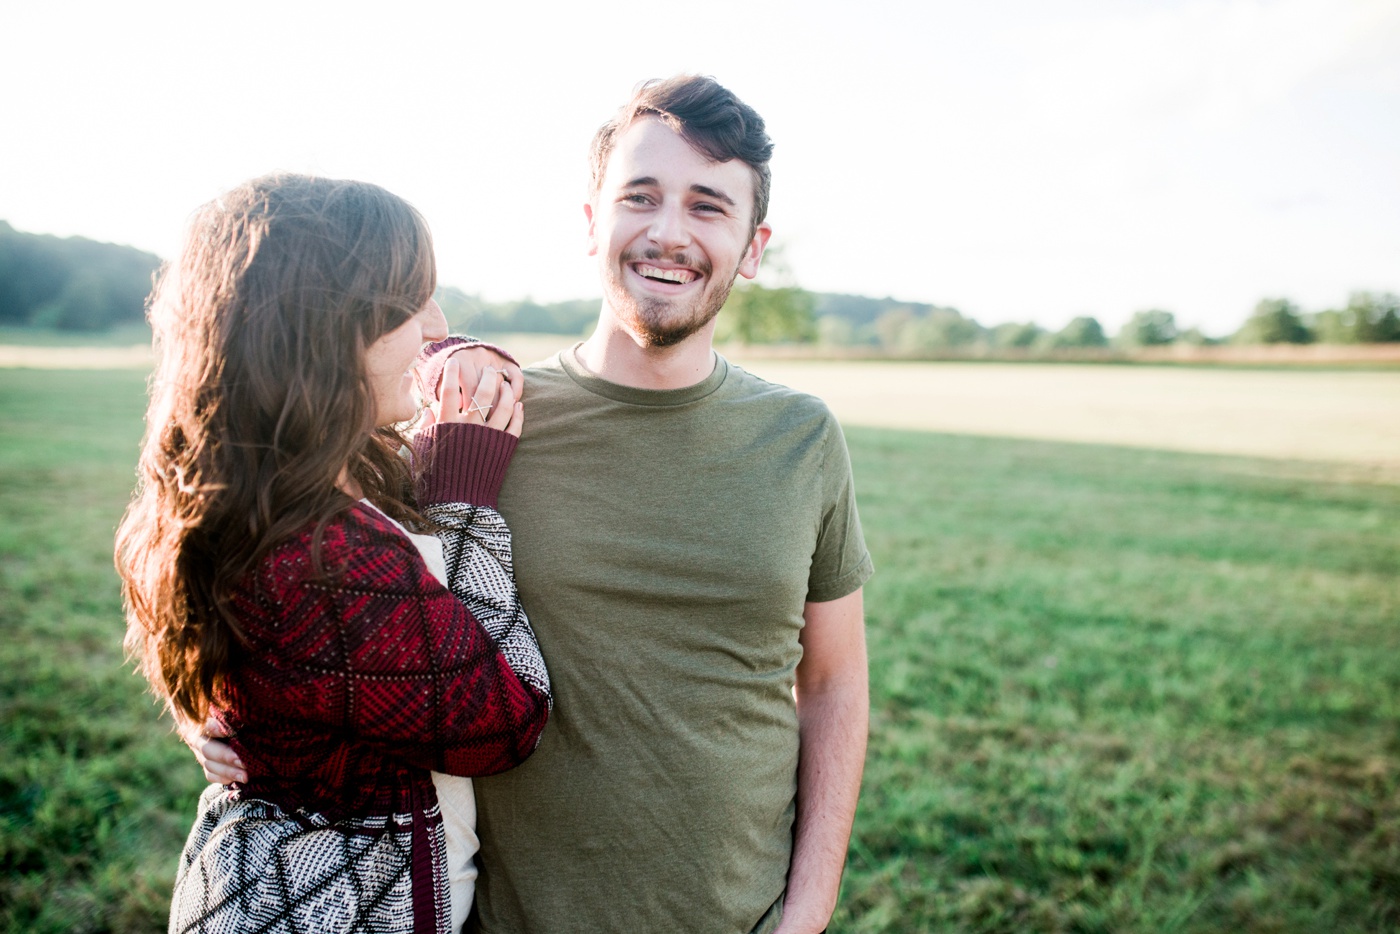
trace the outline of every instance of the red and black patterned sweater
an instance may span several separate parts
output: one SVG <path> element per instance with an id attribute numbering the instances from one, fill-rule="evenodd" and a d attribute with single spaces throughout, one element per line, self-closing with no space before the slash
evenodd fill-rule
<path id="1" fill-rule="evenodd" d="M 249 640 L 246 659 L 230 679 L 224 718 L 251 779 L 240 792 L 294 809 L 311 805 L 331 818 L 407 809 L 414 793 L 432 795 L 427 769 L 467 776 L 494 774 L 519 764 L 535 749 L 549 711 L 548 691 L 521 680 L 490 634 L 430 572 L 413 544 L 378 513 L 357 503 L 324 530 L 321 561 L 333 580 L 318 583 L 310 558 L 311 530 L 273 550 L 235 602 Z M 460 425 L 440 445 L 419 502 L 432 515 L 434 505 L 460 501 L 493 508 L 505 463 L 481 463 L 470 454 L 472 443 L 495 442 L 512 450 L 515 438 L 480 426 Z M 448 460 L 471 466 L 457 471 Z"/>
<path id="2" fill-rule="evenodd" d="M 251 778 L 202 811 L 182 860 L 181 877 L 229 832 L 229 809 L 241 801 L 273 804 L 283 824 L 299 821 L 309 829 L 340 825 L 350 837 L 395 834 L 411 848 L 400 871 L 411 875 L 411 887 L 385 879 L 385 896 L 411 888 L 412 907 L 381 905 L 417 930 L 441 930 L 441 819 L 429 770 L 468 776 L 498 773 L 525 760 L 539 741 L 551 704 L 548 681 L 532 632 L 515 595 L 508 532 L 493 506 L 516 439 L 483 426 L 451 424 L 427 431 L 418 446 L 433 453 L 431 465 L 420 486 L 420 507 L 441 526 L 451 592 L 439 583 L 412 542 L 379 512 L 356 502 L 328 524 L 322 538 L 323 580 L 311 563 L 311 528 L 274 549 L 236 595 L 234 605 L 249 640 L 241 659 L 226 681 L 226 701 L 217 713 Z M 195 930 L 236 929 L 248 919 L 233 900 L 272 909 L 270 894 L 230 899 L 211 892 L 207 875 L 192 891 L 177 883 L 177 913 Z M 253 822 L 235 820 L 244 852 L 280 846 Z M 241 855 L 233 860 L 250 878 L 225 880 L 235 889 L 254 887 L 269 868 Z M 345 873 L 365 873 L 365 853 L 344 849 Z M 290 915 L 299 909 L 291 888 L 281 894 Z M 342 858 L 321 853 L 317 872 Z"/>

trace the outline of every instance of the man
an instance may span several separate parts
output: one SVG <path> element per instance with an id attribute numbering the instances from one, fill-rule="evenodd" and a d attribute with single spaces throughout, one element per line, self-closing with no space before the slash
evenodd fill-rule
<path id="1" fill-rule="evenodd" d="M 759 115 L 710 78 L 681 77 L 645 84 L 594 139 L 588 219 L 589 252 L 597 257 L 604 294 L 597 330 L 583 343 L 527 370 L 526 427 L 498 504 L 514 533 L 516 578 L 551 673 L 556 706 L 539 748 L 525 765 L 475 782 L 482 847 L 475 905 L 481 934 L 591 932 L 819 932 L 834 909 L 865 756 L 868 700 L 861 589 L 873 569 L 861 536 L 844 439 L 821 401 L 754 377 L 717 356 L 711 347 L 715 318 L 737 276 L 754 277 L 771 231 L 766 223 L 771 145 Z"/>

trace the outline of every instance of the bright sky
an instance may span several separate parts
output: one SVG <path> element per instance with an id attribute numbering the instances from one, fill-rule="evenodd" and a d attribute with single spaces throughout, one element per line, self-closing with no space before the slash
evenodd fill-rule
<path id="1" fill-rule="evenodd" d="M 1111 330 L 1140 308 L 1164 308 L 1213 335 L 1234 330 L 1261 297 L 1286 296 L 1310 310 L 1340 306 L 1353 289 L 1400 291 L 1400 0 L 794 0 L 660 4 L 597 2 L 212 2 L 47 2 L 9 5 L 0 56 L 0 216 L 22 230 L 126 242 L 169 257 L 188 212 L 233 183 L 276 168 L 371 180 L 405 196 L 424 212 L 435 232 L 441 280 L 492 299 L 596 297 L 596 271 L 584 253 L 585 151 L 591 134 L 641 79 L 686 71 L 712 74 L 759 110 L 777 144 L 770 220 L 798 282 L 808 288 L 952 305 L 986 325 L 1029 319 L 1056 328 L 1077 314 L 1095 315 Z"/>

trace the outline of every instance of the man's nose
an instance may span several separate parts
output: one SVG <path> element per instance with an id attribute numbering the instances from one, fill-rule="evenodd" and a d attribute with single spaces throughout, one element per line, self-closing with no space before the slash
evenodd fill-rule
<path id="1" fill-rule="evenodd" d="M 648 234 L 650 239 L 663 251 L 669 251 L 685 246 L 689 241 L 689 233 L 683 205 L 666 202 L 659 206 L 653 215 Z"/>

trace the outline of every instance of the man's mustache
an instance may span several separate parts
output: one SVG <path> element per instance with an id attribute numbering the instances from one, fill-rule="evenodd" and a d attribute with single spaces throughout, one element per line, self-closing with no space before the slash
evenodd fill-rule
<path id="1" fill-rule="evenodd" d="M 703 259 L 693 259 L 687 254 L 683 252 L 675 252 L 669 253 L 653 248 L 644 250 L 632 251 L 624 251 L 621 257 L 621 263 L 628 264 L 644 261 L 653 263 L 658 262 L 684 267 L 696 271 L 703 277 L 708 277 L 712 271 L 712 264 Z"/>

